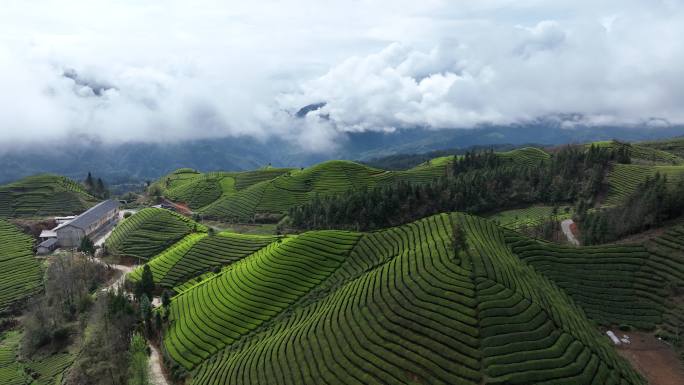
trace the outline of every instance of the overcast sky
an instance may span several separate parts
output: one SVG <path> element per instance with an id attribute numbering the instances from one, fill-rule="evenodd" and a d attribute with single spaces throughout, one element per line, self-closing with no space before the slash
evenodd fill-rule
<path id="1" fill-rule="evenodd" d="M 340 132 L 393 129 L 405 127 L 468 128 L 484 123 L 509 123 L 562 114 L 578 114 L 584 124 L 612 123 L 662 125 L 684 122 L 684 2 L 675 0 L 553 0 L 469 0 L 280 1 L 148 0 L 3 0 L 0 10 L 0 144 L 58 139 L 75 135 L 86 135 L 114 142 L 134 140 L 164 141 L 224 135 L 283 136 L 321 152 L 333 146 Z M 327 101 L 327 106 L 300 119 L 291 117 L 303 105 Z"/>

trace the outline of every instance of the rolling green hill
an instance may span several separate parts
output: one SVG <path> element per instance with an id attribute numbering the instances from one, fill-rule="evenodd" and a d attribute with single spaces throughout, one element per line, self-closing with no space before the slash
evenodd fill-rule
<path id="1" fill-rule="evenodd" d="M 677 137 L 675 138 L 655 141 L 641 142 L 637 144 L 641 146 L 670 153 L 675 155 L 681 158 L 684 158 L 684 137 Z"/>
<path id="2" fill-rule="evenodd" d="M 635 192 L 639 184 L 643 183 L 648 177 L 653 177 L 658 172 L 662 176 L 666 176 L 669 184 L 674 184 L 684 180 L 684 165 L 670 166 L 653 166 L 629 164 L 615 164 L 612 169 L 608 174 L 608 180 L 609 188 L 608 195 L 604 203 L 608 205 L 615 205 L 620 203 L 627 197 Z"/>
<path id="3" fill-rule="evenodd" d="M 165 196 L 174 201 L 184 203 L 194 210 L 208 205 L 222 197 L 233 195 L 237 192 L 260 182 L 272 179 L 292 171 L 292 169 L 267 167 L 258 170 L 243 172 L 212 172 L 204 174 L 192 169 L 180 169 L 160 179 L 155 185 L 159 187 Z"/>
<path id="4" fill-rule="evenodd" d="M 348 161 L 328 161 L 303 170 L 269 169 L 243 173 L 214 173 L 200 174 L 195 171 L 184 169 L 177 171 L 159 182 L 167 185 L 164 194 L 172 200 L 186 203 L 206 218 L 230 221 L 251 221 L 257 217 L 273 215 L 278 216 L 285 214 L 289 208 L 310 201 L 315 195 L 340 194 L 354 188 L 361 189 L 392 184 L 402 181 L 414 183 L 427 183 L 442 176 L 446 176 L 453 161 L 453 155 L 436 158 L 405 171 L 386 171 Z M 551 156 L 540 149 L 528 147 L 507 152 L 497 153 L 500 157 L 513 163 L 529 166 L 537 165 Z"/>
<path id="5" fill-rule="evenodd" d="M 639 164 L 660 165 L 676 165 L 684 163 L 684 159 L 670 152 L 661 150 L 653 147 L 641 145 L 636 143 L 627 143 L 615 141 L 599 141 L 587 145 L 593 145 L 617 150 L 618 149 L 627 149 L 629 155 L 633 163 Z"/>
<path id="6" fill-rule="evenodd" d="M 74 355 L 67 353 L 58 353 L 36 361 L 23 362 L 18 359 L 19 346 L 21 342 L 22 333 L 15 331 L 9 331 L 0 336 L 0 384 L 7 385 L 57 385 L 61 384 L 61 377 L 65 370 L 70 366 L 74 359 Z"/>
<path id="7" fill-rule="evenodd" d="M 348 161 L 329 161 L 306 169 L 292 171 L 273 179 L 256 183 L 231 195 L 224 196 L 213 203 L 199 210 L 201 214 L 208 218 L 238 221 L 248 221 L 260 214 L 269 214 L 282 215 L 291 207 L 305 202 L 317 195 L 342 193 L 352 188 L 365 188 L 402 181 L 408 181 L 414 183 L 425 183 L 446 174 L 448 162 L 437 162 L 433 165 L 421 166 L 405 171 L 384 171 Z"/>
<path id="8" fill-rule="evenodd" d="M 152 271 L 155 283 L 163 287 L 172 288 L 183 283 L 196 276 L 216 268 L 221 268 L 237 261 L 246 256 L 255 252 L 278 239 L 274 236 L 245 235 L 226 232 L 221 232 L 212 237 L 205 233 L 192 233 L 151 260 L 148 264 Z M 134 282 L 140 279 L 142 274 L 142 266 L 129 274 L 129 279 Z"/>
<path id="9" fill-rule="evenodd" d="M 22 233 L 17 227 L 10 223 L 0 219 L 0 313 L 14 302 L 40 291 L 42 287 L 42 270 L 39 263 L 34 257 L 32 248 L 34 243 L 32 238 Z"/>
<path id="10" fill-rule="evenodd" d="M 540 224 L 545 220 L 553 216 L 557 220 L 569 219 L 572 215 L 572 210 L 568 207 L 560 207 L 555 215 L 553 215 L 553 206 L 544 206 L 536 205 L 525 208 L 501 211 L 489 217 L 489 219 L 506 228 L 517 230 L 522 228 L 535 226 Z"/>
<path id="11" fill-rule="evenodd" d="M 501 158 L 505 159 L 520 165 L 531 166 L 537 166 L 542 162 L 550 159 L 550 155 L 544 151 L 538 148 L 532 147 L 526 147 L 519 149 L 497 153 Z"/>
<path id="12" fill-rule="evenodd" d="M 31 380 L 29 376 L 25 371 L 24 365 L 18 362 L 17 357 L 19 346 L 21 342 L 21 334 L 15 331 L 11 331 L 0 335 L 0 382 L 4 385 L 24 385 L 29 384 Z"/>
<path id="13" fill-rule="evenodd" d="M 106 247 L 110 253 L 114 254 L 131 256 L 148 259 L 156 255 L 191 233 L 203 233 L 207 231 L 206 226 L 197 223 L 179 214 L 165 209 L 155 208 L 146 208 L 119 223 L 105 243 Z"/>
<path id="14" fill-rule="evenodd" d="M 55 175 L 44 174 L 25 178 L 20 180 L 0 187 L 0 217 L 33 217 L 59 215 L 69 215 L 81 213 L 96 203 L 96 199 L 85 192 L 81 185 L 67 178 Z"/>
<path id="15" fill-rule="evenodd" d="M 642 380 L 616 352 L 585 315 L 584 309 L 598 293 L 595 285 L 571 274 L 567 277 L 578 290 L 569 295 L 561 288 L 570 287 L 560 275 L 556 276 L 543 269 L 549 261 L 534 263 L 536 250 L 512 233 L 484 219 L 461 214 L 441 214 L 399 227 L 368 233 L 314 231 L 273 243 L 186 290 L 172 300 L 170 322 L 163 344 L 168 355 L 191 374 L 190 384 L 422 384 L 645 384 Z M 664 309 L 656 299 L 662 283 L 657 276 L 646 281 L 638 289 L 644 305 L 646 322 L 656 322 L 651 307 L 660 315 Z M 595 276 L 608 275 L 610 279 L 641 277 L 622 274 L 624 259 L 600 260 L 596 263 L 607 264 Z M 610 252 L 625 255 L 624 260 L 647 258 L 644 249 L 627 248 Z M 467 240 L 467 251 L 453 247 L 458 228 Z M 627 299 L 619 295 L 612 299 L 611 309 Z M 586 287 L 583 301 L 576 296 Z M 581 249 L 588 254 L 595 249 Z M 661 269 L 656 263 L 650 268 Z"/>

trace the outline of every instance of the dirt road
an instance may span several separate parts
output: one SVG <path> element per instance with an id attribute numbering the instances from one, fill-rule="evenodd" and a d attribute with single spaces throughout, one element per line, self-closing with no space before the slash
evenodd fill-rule
<path id="1" fill-rule="evenodd" d="M 649 385 L 679 385 L 684 384 L 684 368 L 675 351 L 669 345 L 664 342 L 659 340 L 650 333 L 626 332 L 615 332 L 622 337 L 623 333 L 630 337 L 631 343 L 627 345 L 623 344 L 617 348 L 619 353 L 630 361 L 635 369 L 641 373 L 647 380 Z"/>
<path id="2" fill-rule="evenodd" d="M 150 380 L 152 385 L 169 385 L 169 384 L 164 375 L 162 369 L 161 360 L 161 356 L 157 348 L 150 344 L 151 354 L 149 360 L 149 368 Z"/>
<path id="3" fill-rule="evenodd" d="M 148 343 L 151 353 L 148 361 L 150 380 L 152 385 L 169 385 L 163 373 L 162 362 L 160 354 L 156 347 Z M 115 264 L 107 264 L 99 258 L 94 258 L 95 262 L 108 266 L 120 272 L 120 276 L 104 287 L 101 291 L 106 292 L 116 290 L 120 287 L 123 287 L 127 275 L 135 268 L 131 266 Z M 102 246 L 106 240 L 111 234 L 114 228 L 113 228 L 96 241 L 96 246 Z M 153 306 L 158 307 L 161 303 L 160 298 L 156 297 L 153 300 Z M 122 210 L 120 213 L 120 221 L 126 211 L 134 213 L 138 210 Z"/>
<path id="4" fill-rule="evenodd" d="M 574 223 L 575 222 L 571 219 L 566 219 L 561 222 L 561 224 L 562 230 L 571 245 L 579 246 L 580 244 L 579 240 L 577 239 L 573 233 L 571 228 Z"/>

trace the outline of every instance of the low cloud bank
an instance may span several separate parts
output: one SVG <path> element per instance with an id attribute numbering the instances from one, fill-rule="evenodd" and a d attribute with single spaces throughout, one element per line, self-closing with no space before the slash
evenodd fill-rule
<path id="1" fill-rule="evenodd" d="M 684 7 L 675 1 L 564 1 L 549 3 L 540 1 L 424 2 L 360 2 L 355 8 L 336 1 L 324 5 L 300 0 L 228 7 L 217 1 L 203 0 L 190 6 L 179 1 L 145 3 L 104 1 L 96 6 L 82 0 L 65 4 L 49 0 L 37 11 L 24 2 L 10 1 L 0 18 L 3 29 L 0 38 L 0 148 L 84 137 L 115 143 L 134 141 L 173 142 L 207 137 L 248 136 L 263 140 L 275 136 L 285 138 L 312 152 L 331 151 L 349 132 L 388 131 L 404 128 L 471 128 L 483 124 L 512 124 L 549 116 L 561 119 L 566 126 L 616 124 L 660 127 L 684 122 L 684 44 Z"/>

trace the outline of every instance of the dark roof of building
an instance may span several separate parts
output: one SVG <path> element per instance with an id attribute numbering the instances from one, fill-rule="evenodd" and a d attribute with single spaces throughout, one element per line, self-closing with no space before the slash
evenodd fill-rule
<path id="1" fill-rule="evenodd" d="M 56 231 L 61 228 L 71 226 L 85 230 L 92 224 L 100 219 L 106 214 L 120 206 L 120 202 L 113 200 L 106 200 L 92 207 L 74 219 L 61 225 L 54 229 Z"/>
<path id="2" fill-rule="evenodd" d="M 57 238 L 51 238 L 47 240 L 46 240 L 39 244 L 39 247 L 51 248 L 53 246 L 58 242 Z"/>

